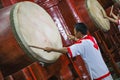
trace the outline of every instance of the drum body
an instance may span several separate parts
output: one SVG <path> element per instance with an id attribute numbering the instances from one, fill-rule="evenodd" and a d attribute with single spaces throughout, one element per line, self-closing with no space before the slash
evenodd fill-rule
<path id="1" fill-rule="evenodd" d="M 32 45 L 40 47 L 47 47 L 47 46 L 60 48 L 61 46 L 62 48 L 62 43 L 60 35 L 58 30 L 55 24 L 52 19 L 43 8 L 31 2 L 25 1 L 26 2 L 21 2 L 9 7 L 4 8 L 0 10 L 0 65 L 4 75 L 5 76 L 19 70 L 20 69 L 30 64 L 35 61 L 38 61 L 48 63 L 52 63 L 56 61 L 59 58 L 60 54 L 61 53 L 52 53 L 54 52 L 48 53 L 40 49 L 37 49 L 29 47 L 29 45 Z"/>

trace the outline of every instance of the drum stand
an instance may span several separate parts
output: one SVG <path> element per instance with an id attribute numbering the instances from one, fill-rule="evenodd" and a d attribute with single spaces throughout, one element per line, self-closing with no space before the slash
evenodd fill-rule
<path id="1" fill-rule="evenodd" d="M 4 77 L 4 80 L 22 80 L 20 79 L 25 80 L 90 80 L 90 77 L 86 69 L 84 62 L 83 62 L 81 57 L 79 56 L 78 56 L 73 59 L 68 58 L 66 55 L 62 55 L 55 63 L 51 64 L 49 64 L 46 66 L 41 65 L 39 62 L 35 62 L 28 66 L 24 68 L 19 71 L 8 76 Z M 3 77 L 4 76 L 0 75 L 0 78 L 3 79 Z"/>

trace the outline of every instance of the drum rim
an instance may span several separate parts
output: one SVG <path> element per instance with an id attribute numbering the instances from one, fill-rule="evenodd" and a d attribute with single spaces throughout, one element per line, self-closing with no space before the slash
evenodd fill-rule
<path id="1" fill-rule="evenodd" d="M 21 30 L 15 27 L 20 25 L 16 24 L 17 23 L 19 23 L 17 17 L 16 20 L 14 16 L 17 11 L 16 7 L 17 9 L 21 3 L 22 4 L 24 2 L 20 2 L 16 4 L 15 4 L 11 10 L 10 13 L 10 22 L 12 26 L 12 30 L 18 43 L 25 53 L 27 55 L 29 55 L 27 56 L 31 58 L 30 59 L 34 60 L 32 61 L 37 61 L 47 63 L 52 63 L 56 61 L 57 61 L 57 60 L 60 56 L 59 54 L 59 57 L 57 59 L 53 60 L 46 60 L 46 59 L 41 57 L 41 56 L 38 55 L 40 57 L 40 58 L 39 59 L 34 56 L 38 56 L 37 55 L 36 53 L 31 50 L 28 46 L 25 40 L 24 39 L 24 38 L 21 33 L 20 31 Z M 23 1 L 25 2 L 29 2 L 29 1 Z M 34 3 L 32 2 L 30 2 L 30 3 Z M 32 53 L 34 54 L 31 54 Z"/>
<path id="2" fill-rule="evenodd" d="M 10 22 L 12 26 L 13 27 L 11 27 L 14 35 L 18 43 L 22 49 L 23 50 L 25 51 L 25 55 L 26 53 L 32 60 L 36 61 L 38 59 L 36 59 L 31 55 L 29 55 L 30 51 L 33 53 L 35 53 L 31 51 L 33 50 L 29 50 L 25 49 L 29 47 L 26 47 L 27 42 L 26 44 L 25 40 L 22 39 L 25 39 L 21 36 L 22 35 L 17 33 L 21 31 L 17 28 L 16 29 L 16 25 L 19 26 L 15 23 L 19 23 L 17 22 L 19 21 L 15 20 L 14 15 L 16 12 L 17 11 L 16 7 L 17 9 L 22 2 L 19 3 L 18 3 L 14 5 L 13 6 L 10 12 Z"/>

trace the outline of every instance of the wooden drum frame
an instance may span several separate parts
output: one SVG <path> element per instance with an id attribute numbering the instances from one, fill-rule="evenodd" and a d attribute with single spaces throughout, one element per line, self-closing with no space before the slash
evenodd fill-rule
<path id="1" fill-rule="evenodd" d="M 47 47 L 47 46 L 60 48 L 61 46 L 62 48 L 62 43 L 60 35 L 58 29 L 55 24 L 54 22 L 47 12 L 41 7 L 32 2 L 26 1 L 25 2 L 21 2 L 11 6 L 4 8 L 0 10 L 0 50 L 0 63 L 1 69 L 4 75 L 5 76 L 17 71 L 27 66 L 33 62 L 36 61 L 47 63 L 52 63 L 56 61 L 60 56 L 62 54 L 58 53 L 53 53 L 55 52 L 47 53 L 47 52 L 43 50 L 30 47 L 28 46 L 31 45 L 32 45 L 40 47 Z M 34 7 L 35 5 L 35 9 Z M 32 33 L 32 37 L 31 35 Z"/>

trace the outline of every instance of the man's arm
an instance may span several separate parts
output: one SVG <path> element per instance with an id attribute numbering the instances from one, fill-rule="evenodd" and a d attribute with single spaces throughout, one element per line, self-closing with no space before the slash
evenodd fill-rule
<path id="1" fill-rule="evenodd" d="M 102 9 L 101 11 L 102 13 L 104 18 L 108 19 L 108 20 L 117 24 L 118 22 L 118 20 L 107 16 L 103 11 Z"/>
<path id="2" fill-rule="evenodd" d="M 107 16 L 108 17 L 104 17 L 106 18 L 110 21 L 116 23 L 117 25 L 118 21 L 118 20 L 111 18 Z"/>
<path id="3" fill-rule="evenodd" d="M 114 19 L 118 19 L 119 16 L 117 16 L 113 13 L 110 14 L 112 15 Z"/>
<path id="4" fill-rule="evenodd" d="M 46 47 L 45 46 L 44 51 L 51 52 L 51 51 L 56 52 L 63 53 L 64 54 L 68 53 L 67 47 L 60 48 L 56 48 Z"/>
<path id="5" fill-rule="evenodd" d="M 58 48 L 46 47 L 44 48 L 36 46 L 30 45 L 28 46 L 30 47 L 40 49 L 41 49 L 48 52 L 53 52 L 51 51 L 56 52 L 57 52 L 65 54 L 68 52 L 67 47 Z"/>
<path id="6" fill-rule="evenodd" d="M 110 16 L 114 16 L 112 17 L 117 20 L 118 19 L 118 15 L 117 17 L 113 12 L 113 5 L 112 5 L 110 13 Z"/>

